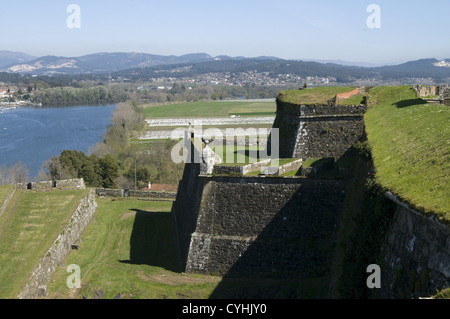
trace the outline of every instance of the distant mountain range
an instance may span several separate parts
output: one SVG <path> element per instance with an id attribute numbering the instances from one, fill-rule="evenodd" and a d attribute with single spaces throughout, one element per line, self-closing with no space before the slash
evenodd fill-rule
<path id="1" fill-rule="evenodd" d="M 230 57 L 225 55 L 213 57 L 205 53 L 196 53 L 179 56 L 170 55 L 170 56 L 157 55 L 142 53 L 124 53 L 120 52 L 110 53 L 98 53 L 86 55 L 79 57 L 44 56 L 36 58 L 20 52 L 0 51 L 0 71 L 12 73 L 19 73 L 23 74 L 28 73 L 39 75 L 62 74 L 83 74 L 113 72 L 135 68 L 143 68 L 164 65 L 205 62 L 210 61 L 233 60 L 242 60 L 246 57 Z M 276 57 L 259 57 L 255 59 L 269 59 L 276 60 Z"/>
<path id="2" fill-rule="evenodd" d="M 0 50 L 0 68 L 2 69 L 6 66 L 15 64 L 24 63 L 25 63 L 33 60 L 37 58 L 24 53 L 18 52 L 8 51 L 4 50 Z"/>
<path id="3" fill-rule="evenodd" d="M 302 76 L 314 76 L 336 77 L 340 83 L 356 79 L 382 79 L 430 78 L 436 81 L 445 81 L 450 79 L 450 59 L 439 60 L 435 59 L 424 59 L 396 65 L 382 66 L 373 66 L 361 63 L 355 66 L 350 62 L 336 60 L 330 61 L 308 61 L 286 60 L 275 57 L 265 56 L 250 58 L 240 56 L 234 57 L 223 55 L 214 57 L 205 53 L 196 53 L 179 56 L 171 55 L 167 56 L 142 53 L 126 53 L 122 52 L 110 53 L 98 53 L 75 57 L 66 57 L 52 56 L 34 57 L 21 52 L 0 51 L 0 71 L 17 74 L 46 75 L 71 75 L 104 74 L 113 73 L 117 75 L 147 78 L 166 72 L 173 77 L 179 77 L 212 72 L 245 72 L 250 70 L 282 74 L 290 73 Z M 174 72 L 174 69 L 182 67 L 180 71 Z"/>

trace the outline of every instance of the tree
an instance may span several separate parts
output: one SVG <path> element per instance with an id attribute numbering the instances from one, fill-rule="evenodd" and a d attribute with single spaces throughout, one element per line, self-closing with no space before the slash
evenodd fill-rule
<path id="1" fill-rule="evenodd" d="M 116 160 L 110 155 L 106 155 L 105 157 L 100 159 L 99 161 L 99 165 L 101 172 L 102 180 L 102 186 L 105 188 L 117 188 L 117 186 L 115 180 L 118 176 L 119 174 L 119 168 Z"/>
<path id="2" fill-rule="evenodd" d="M 19 162 L 14 165 L 10 167 L 6 167 L 0 168 L 0 185 L 5 185 L 17 183 L 23 183 L 28 181 L 29 177 L 29 171 L 28 167 L 21 162 Z"/>

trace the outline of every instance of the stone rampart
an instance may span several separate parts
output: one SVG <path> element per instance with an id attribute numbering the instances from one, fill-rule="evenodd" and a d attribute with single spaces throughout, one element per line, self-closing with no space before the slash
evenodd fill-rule
<path id="1" fill-rule="evenodd" d="M 158 191 L 140 190 L 130 190 L 128 193 L 130 197 L 150 198 L 165 199 L 175 199 L 177 194 L 176 192 L 162 192 Z"/>
<path id="2" fill-rule="evenodd" d="M 67 225 L 61 233 L 57 237 L 53 244 L 40 261 L 38 266 L 34 269 L 31 276 L 26 285 L 19 295 L 18 299 L 32 299 L 40 297 L 45 297 L 46 293 L 46 286 L 54 272 L 60 265 L 66 256 L 71 250 L 73 245 L 76 245 L 82 233 L 91 220 L 97 208 L 97 204 L 95 200 L 95 193 L 92 189 L 87 196 L 81 200 L 80 204 L 71 217 Z"/>
<path id="3" fill-rule="evenodd" d="M 81 178 L 79 179 L 71 179 L 63 180 L 49 181 L 45 181 L 26 183 L 19 183 L 15 184 L 16 189 L 24 190 L 47 191 L 57 189 L 62 190 L 66 190 L 85 189 L 86 187 L 83 179 Z"/>
<path id="4" fill-rule="evenodd" d="M 280 129 L 279 154 L 280 158 L 301 158 L 305 160 L 309 158 L 334 157 L 338 159 L 356 142 L 364 135 L 364 125 L 363 116 L 366 110 L 366 105 L 298 105 L 284 102 L 277 99 L 277 115 L 273 127 Z M 269 147 L 271 147 L 271 141 L 269 141 Z"/>
<path id="5" fill-rule="evenodd" d="M 434 86 L 418 85 L 414 85 L 413 88 L 419 98 L 422 97 L 434 96 L 438 94 L 439 94 L 439 87 Z"/>
<path id="6" fill-rule="evenodd" d="M 172 211 L 175 221 L 180 257 L 181 267 L 185 269 L 191 242 L 191 235 L 195 232 L 200 204 L 202 200 L 203 180 L 199 178 L 200 172 L 200 164 L 192 163 L 186 163 L 182 180 L 180 181 L 177 194 L 176 199 L 172 206 Z"/>
<path id="7" fill-rule="evenodd" d="M 377 293 L 380 298 L 409 298 L 430 297 L 442 289 L 450 288 L 450 228 L 440 223 L 433 217 L 426 217 L 410 208 L 392 195 L 388 197 L 397 204 L 396 213 L 389 229 L 387 241 L 382 250 L 383 262 L 381 266 L 381 287 Z"/>
<path id="8" fill-rule="evenodd" d="M 300 178 L 262 177 L 211 177 L 201 176 L 198 180 L 202 197 L 193 210 L 179 210 L 176 215 L 187 215 L 198 216 L 195 228 L 191 229 L 189 252 L 185 266 L 186 272 L 250 277 L 259 276 L 294 277 L 327 276 L 331 265 L 331 259 L 335 246 L 337 226 L 345 195 L 345 181 L 323 181 Z"/>
<path id="9" fill-rule="evenodd" d="M 102 197 L 124 197 L 125 193 L 124 189 L 110 189 L 100 188 L 96 188 L 95 191 L 97 196 Z"/>

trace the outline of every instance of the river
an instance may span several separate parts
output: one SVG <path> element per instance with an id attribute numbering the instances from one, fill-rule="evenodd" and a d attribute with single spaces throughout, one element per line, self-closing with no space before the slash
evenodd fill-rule
<path id="1" fill-rule="evenodd" d="M 0 112 L 0 167 L 11 166 L 20 161 L 30 169 L 30 177 L 37 176 L 43 162 L 54 156 L 58 156 L 64 150 L 76 150 L 88 153 L 89 147 L 101 141 L 103 135 L 106 131 L 116 104 L 101 106 L 81 106 L 59 107 L 21 107 Z"/>

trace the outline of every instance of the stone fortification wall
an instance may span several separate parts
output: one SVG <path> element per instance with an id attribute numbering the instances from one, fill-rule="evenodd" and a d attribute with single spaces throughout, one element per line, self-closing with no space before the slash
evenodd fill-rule
<path id="1" fill-rule="evenodd" d="M 87 196 L 81 200 L 80 204 L 71 217 L 69 222 L 62 232 L 58 236 L 50 248 L 41 260 L 39 264 L 34 270 L 27 284 L 18 297 L 20 299 L 33 299 L 39 297 L 45 297 L 46 293 L 46 286 L 54 272 L 64 259 L 67 254 L 71 251 L 73 245 L 77 243 L 82 233 L 91 220 L 97 208 L 97 204 L 95 200 L 95 193 L 92 189 Z"/>
<path id="2" fill-rule="evenodd" d="M 55 183 L 52 181 L 42 181 L 40 182 L 35 182 L 31 183 L 31 190 L 40 191 L 50 190 L 54 188 Z"/>
<path id="3" fill-rule="evenodd" d="M 366 105 L 297 105 L 281 101 L 277 99 L 277 115 L 273 127 L 280 129 L 280 158 L 290 158 L 294 157 L 303 159 L 325 157 L 331 157 L 339 158 L 357 141 L 364 135 L 364 125 L 363 116 L 366 110 Z"/>
<path id="4" fill-rule="evenodd" d="M 95 191 L 96 195 L 100 197 L 136 197 L 143 198 L 166 199 L 175 199 L 177 194 L 176 192 L 150 191 L 152 190 L 134 190 L 116 189 L 112 189 L 96 188 Z"/>
<path id="5" fill-rule="evenodd" d="M 414 85 L 413 88 L 415 90 L 418 97 L 422 97 L 433 96 L 439 94 L 439 87 L 433 86 L 418 85 Z"/>
<path id="6" fill-rule="evenodd" d="M 388 233 L 387 241 L 383 248 L 383 264 L 381 264 L 381 287 L 378 292 L 378 296 L 382 298 L 416 298 L 433 296 L 438 290 L 450 288 L 450 228 L 440 223 L 433 218 L 428 218 L 409 208 L 404 204 L 392 197 L 390 198 L 397 203 L 397 209 Z"/>
<path id="7" fill-rule="evenodd" d="M 444 85 L 439 87 L 439 92 L 441 103 L 445 105 L 450 105 L 450 88 L 448 85 Z"/>
<path id="8" fill-rule="evenodd" d="M 124 189 L 110 189 L 100 188 L 96 188 L 95 191 L 97 196 L 102 197 L 124 197 L 125 193 Z"/>
<path id="9" fill-rule="evenodd" d="M 181 268 L 185 269 L 191 241 L 191 234 L 195 232 L 200 204 L 202 199 L 203 181 L 199 178 L 200 172 L 200 164 L 192 163 L 186 163 L 182 179 L 179 184 L 177 196 L 175 201 L 172 206 L 172 212 L 175 220 L 180 256 Z"/>
<path id="10" fill-rule="evenodd" d="M 24 190 L 47 191 L 56 189 L 63 190 L 86 189 L 85 184 L 83 178 L 79 179 L 72 179 L 62 180 L 50 181 L 46 181 L 27 183 L 18 183 L 15 185 L 16 189 Z"/>
<path id="11" fill-rule="evenodd" d="M 74 189 L 85 189 L 86 187 L 83 179 L 81 178 L 82 179 L 77 179 L 59 180 L 55 181 L 55 188 L 63 190 Z"/>
<path id="12" fill-rule="evenodd" d="M 129 196 L 132 197 L 148 198 L 169 199 L 175 199 L 177 194 L 176 192 L 162 192 L 158 191 L 142 190 L 130 190 L 129 192 Z"/>
<path id="13" fill-rule="evenodd" d="M 331 260 L 335 245 L 337 226 L 345 195 L 345 181 L 313 180 L 301 178 L 259 177 L 199 177 L 202 198 L 195 208 L 198 212 L 186 210 L 187 214 L 198 215 L 196 226 L 192 231 L 189 253 L 185 266 L 187 272 L 236 276 L 269 276 L 297 278 L 302 277 L 316 277 L 327 276 L 331 266 Z"/>

